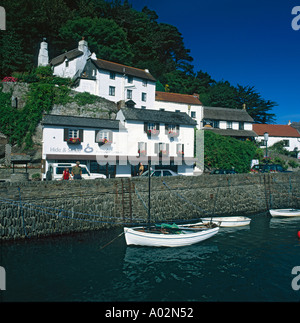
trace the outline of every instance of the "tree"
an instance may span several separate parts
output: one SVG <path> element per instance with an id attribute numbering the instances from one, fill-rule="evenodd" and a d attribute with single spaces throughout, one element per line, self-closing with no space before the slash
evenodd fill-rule
<path id="1" fill-rule="evenodd" d="M 126 38 L 126 34 L 114 21 L 104 18 L 95 18 L 86 17 L 73 20 L 68 20 L 60 30 L 60 37 L 67 42 L 71 40 L 77 44 L 79 40 L 83 37 L 87 40 L 91 51 L 96 53 L 96 55 L 100 58 L 112 61 L 129 65 L 131 64 L 133 55 L 130 45 Z"/>

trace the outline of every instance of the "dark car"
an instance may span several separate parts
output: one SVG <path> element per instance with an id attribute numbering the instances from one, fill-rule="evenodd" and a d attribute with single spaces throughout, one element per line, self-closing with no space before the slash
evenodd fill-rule
<path id="1" fill-rule="evenodd" d="M 258 165 L 254 165 L 251 170 L 251 172 L 258 173 L 268 173 L 285 172 L 289 172 L 291 171 L 287 171 L 279 164 L 260 164 Z"/>
<path id="2" fill-rule="evenodd" d="M 231 169 L 232 170 L 224 169 L 215 169 L 217 170 L 213 170 L 210 174 L 236 174 L 236 171 L 235 171 Z"/>

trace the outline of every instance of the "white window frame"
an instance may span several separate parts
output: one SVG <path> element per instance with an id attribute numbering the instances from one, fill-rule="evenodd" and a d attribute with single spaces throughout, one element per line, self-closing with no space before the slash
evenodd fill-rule
<path id="1" fill-rule="evenodd" d="M 68 139 L 75 138 L 79 138 L 79 131 L 80 130 L 76 129 L 69 128 L 68 131 Z"/>
<path id="2" fill-rule="evenodd" d="M 115 87 L 113 86 L 109 86 L 109 96 L 115 96 Z"/>
<path id="3" fill-rule="evenodd" d="M 132 99 L 132 95 L 133 91 L 129 89 L 127 89 L 127 99 Z"/>

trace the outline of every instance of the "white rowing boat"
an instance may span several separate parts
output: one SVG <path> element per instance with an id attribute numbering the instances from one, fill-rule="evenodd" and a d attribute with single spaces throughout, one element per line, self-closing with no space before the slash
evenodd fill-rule
<path id="1" fill-rule="evenodd" d="M 192 229 L 188 228 L 182 229 L 179 226 L 177 230 L 166 231 L 164 232 L 160 229 L 154 228 L 136 227 L 132 228 L 126 227 L 124 229 L 125 237 L 127 245 L 153 246 L 154 247 L 178 247 L 192 245 L 207 239 L 218 233 L 220 227 L 216 227 L 211 229 Z"/>
<path id="2" fill-rule="evenodd" d="M 207 224 L 211 222 L 220 226 L 221 227 L 234 227 L 245 226 L 249 224 L 251 220 L 250 218 L 242 216 L 237 216 L 235 217 L 218 217 L 206 218 L 202 218 L 203 224 Z"/>
<path id="3" fill-rule="evenodd" d="M 285 217 L 296 216 L 300 216 L 300 209 L 293 209 L 289 208 L 291 209 L 270 209 L 269 211 L 272 217 Z"/>

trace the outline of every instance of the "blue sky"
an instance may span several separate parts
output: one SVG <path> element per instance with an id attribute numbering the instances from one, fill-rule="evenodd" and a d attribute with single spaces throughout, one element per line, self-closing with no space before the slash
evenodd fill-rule
<path id="1" fill-rule="evenodd" d="M 295 31 L 291 24 L 296 15 L 292 15 L 292 9 L 296 6 L 300 6 L 300 0 L 272 0 L 253 0 L 249 1 L 239 0 L 184 0 L 131 0 L 134 9 L 140 10 L 145 6 L 155 11 L 159 17 L 158 21 L 176 26 L 183 36 L 185 47 L 191 50 L 191 55 L 193 59 L 194 71 L 202 70 L 210 74 L 215 81 L 226 80 L 233 85 L 237 84 L 254 86 L 264 99 L 277 102 L 278 106 L 273 108 L 277 124 L 287 124 L 289 120 L 294 121 L 300 121 L 300 31 Z"/>

